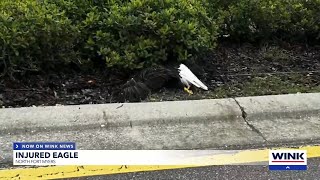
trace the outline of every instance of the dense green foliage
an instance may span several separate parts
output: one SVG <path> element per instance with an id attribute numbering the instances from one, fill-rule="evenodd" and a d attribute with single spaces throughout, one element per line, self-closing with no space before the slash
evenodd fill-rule
<path id="1" fill-rule="evenodd" d="M 139 0 L 134 0 L 124 3 L 111 5 L 110 9 L 96 13 L 92 12 L 84 23 L 89 27 L 94 27 L 94 33 L 89 38 L 87 42 L 87 47 L 94 51 L 99 53 L 106 62 L 108 66 L 117 66 L 127 68 L 140 68 L 157 64 L 167 61 L 183 61 L 195 56 L 200 52 L 207 49 L 213 48 L 215 44 L 216 30 L 215 22 L 207 15 L 206 10 L 200 2 L 196 0 L 169 0 L 161 1 Z"/>
<path id="2" fill-rule="evenodd" d="M 243 0 L 239 1 L 229 1 L 233 3 L 222 6 L 220 3 L 219 16 L 224 18 L 224 25 L 220 30 L 225 34 L 229 34 L 232 39 L 238 39 L 248 41 L 257 41 L 275 39 L 280 39 L 288 41 L 312 42 L 319 41 L 320 19 L 320 0 L 314 0 L 310 1 L 306 0 L 293 0 L 289 1 L 277 0 Z M 216 9 L 212 9 L 213 12 Z"/>
<path id="3" fill-rule="evenodd" d="M 0 4 L 0 69 L 6 73 L 12 74 L 15 72 L 19 72 L 45 70 L 60 64 L 66 64 L 71 59 L 75 57 L 75 52 L 73 51 L 74 41 L 77 37 L 78 32 L 76 27 L 72 25 L 71 20 L 66 17 L 63 13 L 57 10 L 56 6 L 50 4 L 42 5 L 35 0 L 20 1 L 2 0 Z"/>
<path id="4" fill-rule="evenodd" d="M 86 62 L 104 62 L 106 66 L 124 69 L 137 69 L 158 64 L 196 59 L 199 54 L 214 48 L 219 41 L 218 36 L 222 40 L 227 36 L 229 40 L 246 41 L 264 41 L 278 39 L 289 41 L 312 42 L 319 42 L 320 34 L 320 0 L 294 0 L 290 1 L 276 0 L 232 0 L 228 1 L 216 0 L 91 0 L 0 0 L 0 72 L 7 75 L 16 72 L 21 72 L 54 69 L 71 62 L 81 63 Z"/>

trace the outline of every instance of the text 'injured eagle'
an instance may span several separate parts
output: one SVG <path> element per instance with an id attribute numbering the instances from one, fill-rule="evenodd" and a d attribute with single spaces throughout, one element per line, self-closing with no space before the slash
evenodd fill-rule
<path id="1" fill-rule="evenodd" d="M 140 73 L 125 83 L 119 90 L 116 94 L 117 101 L 122 102 L 137 102 L 146 99 L 150 93 L 160 89 L 163 87 L 169 87 L 184 88 L 184 90 L 190 94 L 194 94 L 190 89 L 192 85 L 196 87 L 204 90 L 208 90 L 208 87 L 197 78 L 191 71 L 188 67 L 183 64 L 179 64 L 181 65 L 177 68 L 154 67 L 145 69 Z"/>

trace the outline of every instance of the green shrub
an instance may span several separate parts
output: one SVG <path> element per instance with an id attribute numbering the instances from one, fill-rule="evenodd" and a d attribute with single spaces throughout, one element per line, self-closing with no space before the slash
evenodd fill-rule
<path id="1" fill-rule="evenodd" d="M 54 67 L 59 64 L 64 64 L 77 55 L 73 50 L 74 43 L 73 42 L 77 37 L 78 32 L 76 28 L 66 16 L 63 12 L 59 11 L 54 4 L 40 3 L 36 0 L 18 0 L 14 1 L 10 0 L 0 0 L 0 67 L 2 72 L 12 74 L 15 72 L 23 73 L 27 71 L 36 71 L 41 70 L 45 71 Z"/>
<path id="2" fill-rule="evenodd" d="M 133 0 L 129 2 L 114 3 L 109 9 L 101 11 L 95 9 L 89 13 L 84 23 L 87 29 L 96 30 L 87 40 L 87 48 L 104 59 L 109 67 L 118 67 L 130 69 L 135 69 L 171 61 L 183 61 L 192 58 L 204 50 L 210 49 L 215 46 L 217 27 L 214 21 L 207 15 L 205 6 L 200 2 L 196 0 Z"/>
<path id="3" fill-rule="evenodd" d="M 60 11 L 65 12 L 66 15 L 78 29 L 81 33 L 75 43 L 75 50 L 81 55 L 82 59 L 81 63 L 87 63 L 83 66 L 89 66 L 86 68 L 93 68 L 88 64 L 97 59 L 97 53 L 92 51 L 92 47 L 90 48 L 85 48 L 88 38 L 94 36 L 97 29 L 101 28 L 101 24 L 97 22 L 102 20 L 100 18 L 102 12 L 107 12 L 113 4 L 119 3 L 126 2 L 126 0 L 41 0 L 44 2 L 56 5 Z M 96 23 L 92 22 L 95 21 Z"/>
<path id="4" fill-rule="evenodd" d="M 93 1 L 83 0 L 43 0 L 42 2 L 45 4 L 51 4 L 56 5 L 56 6 L 60 11 L 64 11 L 66 16 L 71 20 L 72 20 L 72 23 L 77 24 L 81 23 L 86 17 L 86 15 L 94 6 Z"/>
<path id="5" fill-rule="evenodd" d="M 54 69 L 73 61 L 80 63 L 102 62 L 111 67 L 127 69 L 137 69 L 158 64 L 195 59 L 202 53 L 215 47 L 218 37 L 223 38 L 227 34 L 231 40 L 254 41 L 267 40 L 278 38 L 291 41 L 300 40 L 309 42 L 313 40 L 319 42 L 320 34 L 320 0 L 293 0 L 289 1 L 277 0 L 232 0 L 228 1 L 218 0 L 93 0 L 0 0 L 0 72 L 8 73 L 21 72 Z"/>
<path id="6" fill-rule="evenodd" d="M 106 9 L 107 9 L 113 4 L 117 2 L 121 2 L 124 0 L 42 0 L 43 3 L 48 3 L 56 5 L 59 9 L 60 10 L 65 12 L 66 16 L 70 19 L 71 19 L 74 24 L 81 24 L 83 20 L 85 20 L 87 16 L 88 13 L 93 9 L 97 9 L 100 11 Z"/>
<path id="7" fill-rule="evenodd" d="M 309 1 L 303 0 L 290 0 L 292 1 L 274 0 L 265 1 L 263 0 L 241 0 L 229 4 L 227 8 L 222 9 L 224 10 L 219 11 L 221 16 L 224 20 L 225 27 L 223 27 L 223 34 L 229 34 L 234 39 L 239 39 L 247 41 L 266 40 L 277 38 L 292 41 L 299 40 L 306 40 L 306 38 L 313 39 L 319 38 L 320 16 L 320 1 L 318 0 Z"/>

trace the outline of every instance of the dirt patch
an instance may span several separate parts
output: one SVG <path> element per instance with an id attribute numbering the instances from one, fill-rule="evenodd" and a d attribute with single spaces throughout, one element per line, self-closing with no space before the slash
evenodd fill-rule
<path id="1" fill-rule="evenodd" d="M 163 89 L 150 95 L 146 101 L 162 101 L 185 100 L 209 98 L 218 98 L 280 94 L 303 92 L 320 92 L 320 47 L 306 47 L 298 45 L 291 46 L 287 45 L 278 46 L 266 45 L 258 47 L 249 44 L 243 45 L 232 45 L 228 44 L 219 46 L 214 52 L 207 53 L 195 66 L 189 69 L 194 69 L 196 75 L 209 87 L 209 91 L 196 90 L 193 95 L 189 95 L 181 89 Z M 116 75 L 112 76 L 106 73 L 71 73 L 62 75 L 53 74 L 28 76 L 18 81 L 12 81 L 6 80 L 1 83 L 0 88 L 0 105 L 6 107 L 43 106 L 60 104 L 64 105 L 87 104 L 97 104 L 115 102 L 112 96 L 112 91 L 126 81 L 127 76 L 119 77 Z"/>

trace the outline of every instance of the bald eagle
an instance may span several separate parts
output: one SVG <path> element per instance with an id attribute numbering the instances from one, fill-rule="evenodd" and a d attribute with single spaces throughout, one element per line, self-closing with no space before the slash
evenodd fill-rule
<path id="1" fill-rule="evenodd" d="M 118 102 L 138 102 L 147 98 L 150 93 L 160 89 L 163 87 L 175 87 L 183 89 L 190 94 L 194 94 L 190 88 L 193 86 L 200 88 L 204 90 L 208 90 L 208 87 L 198 79 L 186 65 L 180 64 L 179 68 L 168 68 L 160 66 L 156 67 L 147 68 L 143 70 L 138 74 L 133 77 L 129 80 L 116 91 L 115 96 Z"/>

